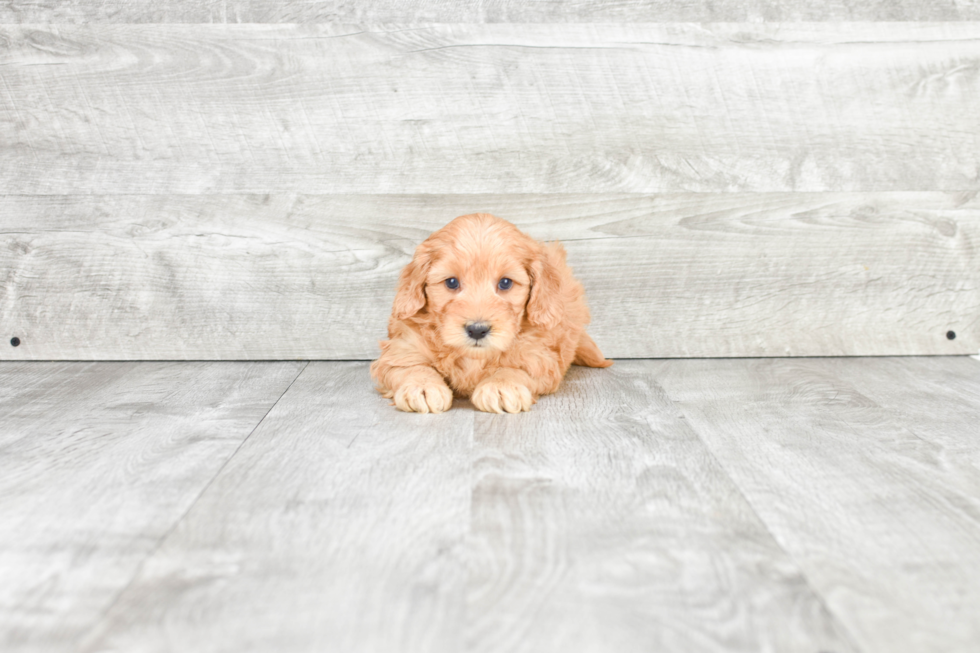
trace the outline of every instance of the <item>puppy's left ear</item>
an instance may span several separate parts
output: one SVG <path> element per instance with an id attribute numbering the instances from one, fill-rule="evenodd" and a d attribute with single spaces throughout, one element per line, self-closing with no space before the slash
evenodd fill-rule
<path id="1" fill-rule="evenodd" d="M 562 282 L 563 272 L 567 269 L 565 249 L 559 244 L 553 243 L 546 246 L 541 246 L 537 256 L 529 266 L 529 272 L 531 289 L 526 309 L 527 318 L 531 324 L 547 329 L 557 328 L 564 314 L 562 295 Z"/>
<path id="2" fill-rule="evenodd" d="M 431 248 L 424 241 L 416 250 L 412 260 L 402 271 L 400 275 L 392 310 L 392 314 L 396 319 L 404 320 L 416 314 L 425 307 L 427 300 L 424 290 L 426 277 L 431 259 Z"/>

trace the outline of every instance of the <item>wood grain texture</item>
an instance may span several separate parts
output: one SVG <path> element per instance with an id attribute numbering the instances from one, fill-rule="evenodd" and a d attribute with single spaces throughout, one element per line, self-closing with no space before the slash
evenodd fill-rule
<path id="1" fill-rule="evenodd" d="M 479 25 L 352 27 L 341 25 L 118 25 L 0 26 L 0 194 L 273 192 L 340 193 L 479 193 L 966 190 L 980 189 L 980 112 L 976 111 L 980 73 L 980 23 L 951 23 Z"/>
<path id="2" fill-rule="evenodd" d="M 978 442 L 980 407 L 980 365 L 973 359 L 966 357 L 914 357 L 907 359 L 879 359 L 870 364 L 863 359 L 838 359 L 825 363 L 825 368 L 836 378 L 846 382 L 876 404 L 894 414 L 906 428 L 934 444 L 943 466 L 959 471 L 965 468 L 980 469 L 980 448 Z M 976 496 L 980 496 L 980 486 L 976 486 Z"/>
<path id="3" fill-rule="evenodd" d="M 437 417 L 400 413 L 374 392 L 365 363 L 311 363 L 122 595 L 101 623 L 79 647 L 84 651 L 424 651 L 453 651 L 465 612 L 465 572 L 462 548 L 468 524 L 473 417 L 471 411 L 455 410 Z"/>
<path id="4" fill-rule="evenodd" d="M 97 623 L 150 554 L 299 373 L 301 363 L 101 363 L 6 363 L 0 364 L 0 647 L 5 653 L 75 651 L 80 638 Z"/>
<path id="5" fill-rule="evenodd" d="M 608 651 L 845 651 L 854 650 L 845 631 L 831 615 L 794 563 L 785 555 L 716 461 L 652 379 L 649 361 L 625 361 L 606 371 L 573 368 L 557 394 L 543 398 L 526 416 L 477 415 L 466 650 L 483 652 Z"/>
<path id="6" fill-rule="evenodd" d="M 968 357 L 667 361 L 621 361 L 608 370 L 573 369 L 562 388 L 523 415 L 493 416 L 475 413 L 466 401 L 439 417 L 400 414 L 372 390 L 366 363 L 42 363 L 0 363 L 0 647 L 13 653 L 79 651 L 455 651 L 850 651 L 893 653 L 975 650 L 980 642 L 980 446 L 974 419 L 980 410 L 980 362 Z"/>
<path id="7" fill-rule="evenodd" d="M 980 446 L 977 436 L 979 363 L 966 358 L 949 362 L 943 358 L 930 363 L 870 359 L 843 361 L 832 359 L 738 361 L 672 361 L 660 363 L 654 374 L 772 532 L 864 651 L 973 651 L 980 642 Z"/>
<path id="8" fill-rule="evenodd" d="M 359 4 L 340 0 L 305 0 L 301 2 L 272 2 L 268 0 L 168 0 L 149 4 L 128 0 L 79 0 L 68 3 L 55 0 L 1 0 L 0 5 L 0 22 L 19 23 L 61 22 L 65 23 L 250 23 L 315 22 L 389 23 L 394 22 L 522 23 L 607 22 L 649 22 L 834 21 L 948 21 L 980 19 L 980 5 L 974 0 L 954 0 L 950 2 L 926 2 L 922 0 L 876 0 L 856 4 L 838 0 L 761 0 L 745 1 L 731 0 L 674 2 L 667 0 L 594 0 L 572 2 L 549 0 L 530 3 L 515 0 L 488 0 L 477 3 L 462 3 L 449 0 L 430 0 L 408 3 L 392 0 Z"/>
<path id="9" fill-rule="evenodd" d="M 312 363 L 166 541 L 83 646 L 81 650 L 474 651 L 563 651 L 648 650 L 652 642 L 663 651 L 853 650 L 840 628 L 694 435 L 643 379 L 639 362 L 614 376 L 576 369 L 561 395 L 543 399 L 534 413 L 508 420 L 476 415 L 465 401 L 442 416 L 405 415 L 371 392 L 365 363 Z"/>
<path id="10" fill-rule="evenodd" d="M 938 354 L 965 354 L 980 351 L 980 202 L 974 194 L 915 193 L 783 194 L 388 196 L 8 196 L 0 199 L 0 359 L 372 359 L 385 332 L 397 275 L 421 240 L 456 215 L 485 210 L 511 220 L 537 239 L 564 241 L 575 273 L 585 284 L 594 318 L 590 331 L 608 357 Z M 18 348 L 6 344 L 14 335 L 22 341 Z"/>

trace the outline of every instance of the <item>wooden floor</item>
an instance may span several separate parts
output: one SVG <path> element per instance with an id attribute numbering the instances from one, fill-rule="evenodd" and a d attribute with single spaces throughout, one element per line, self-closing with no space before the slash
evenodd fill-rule
<path id="1" fill-rule="evenodd" d="M 521 416 L 478 414 L 466 401 L 440 416 L 400 414 L 373 392 L 365 362 L 2 363 L 0 375 L 0 651 L 26 651 L 426 651 L 795 651 L 810 652 L 980 651 L 980 362 L 967 357 L 620 361 L 608 370 L 573 368 L 560 391 Z"/>

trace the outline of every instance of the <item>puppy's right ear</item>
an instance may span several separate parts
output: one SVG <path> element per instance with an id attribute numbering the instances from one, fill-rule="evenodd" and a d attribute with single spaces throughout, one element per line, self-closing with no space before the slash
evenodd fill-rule
<path id="1" fill-rule="evenodd" d="M 393 317 L 402 320 L 407 319 L 422 310 L 426 306 L 425 281 L 431 259 L 431 249 L 424 241 L 416 250 L 412 260 L 401 272 L 392 310 Z"/>

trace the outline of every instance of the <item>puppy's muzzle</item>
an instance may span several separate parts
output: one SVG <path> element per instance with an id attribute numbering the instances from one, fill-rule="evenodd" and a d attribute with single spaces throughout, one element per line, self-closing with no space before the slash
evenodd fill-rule
<path id="1" fill-rule="evenodd" d="M 483 322 L 472 322 L 465 325 L 465 330 L 467 334 L 472 340 L 477 341 L 481 340 L 490 332 L 491 328 L 490 324 Z"/>

